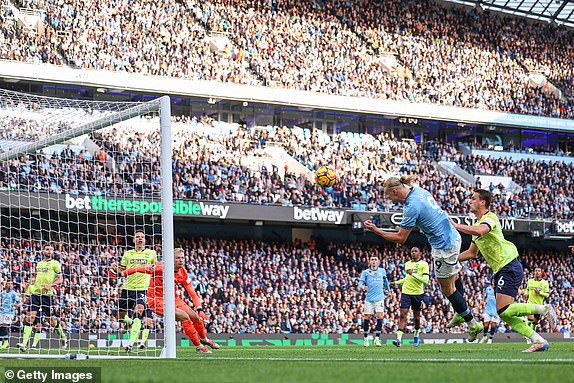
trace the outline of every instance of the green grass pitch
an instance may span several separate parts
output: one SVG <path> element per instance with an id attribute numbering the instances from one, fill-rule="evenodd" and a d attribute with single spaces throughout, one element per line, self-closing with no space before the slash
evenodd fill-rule
<path id="1" fill-rule="evenodd" d="M 291 382 L 295 383 L 316 382 L 446 382 L 464 383 L 468 382 L 509 383 L 537 382 L 548 383 L 556 382 L 563 383 L 574 381 L 574 342 L 554 342 L 548 352 L 529 354 L 520 352 L 528 346 L 524 343 L 422 345 L 418 349 L 408 344 L 399 349 L 388 345 L 379 348 L 350 345 L 341 346 L 285 347 L 234 347 L 222 348 L 209 355 L 198 355 L 193 348 L 179 348 L 177 360 L 148 360 L 142 359 L 124 360 L 85 360 L 81 361 L 52 359 L 23 360 L 9 359 L 0 359 L 1 367 L 101 367 L 102 382 L 138 383 L 153 382 Z"/>

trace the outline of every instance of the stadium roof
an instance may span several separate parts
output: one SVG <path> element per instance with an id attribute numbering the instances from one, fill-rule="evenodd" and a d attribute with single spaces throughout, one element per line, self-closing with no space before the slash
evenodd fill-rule
<path id="1" fill-rule="evenodd" d="M 479 6 L 483 9 L 501 12 L 534 19 L 549 22 L 555 22 L 556 24 L 563 25 L 570 28 L 574 28 L 574 0 L 446 0 L 451 2 L 456 3 L 474 6 Z"/>

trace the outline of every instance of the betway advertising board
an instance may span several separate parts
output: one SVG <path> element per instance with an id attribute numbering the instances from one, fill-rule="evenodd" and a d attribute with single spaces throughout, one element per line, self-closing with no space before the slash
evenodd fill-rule
<path id="1" fill-rule="evenodd" d="M 176 200 L 172 203 L 174 216 L 206 218 L 225 220 L 248 220 L 321 224 L 344 225 L 349 222 L 352 211 L 311 207 L 300 207 L 269 205 L 262 205 L 235 203 L 226 203 L 211 201 Z M 143 215 L 150 214 L 161 214 L 162 204 L 160 200 L 141 199 L 126 197 L 88 196 L 65 194 L 29 193 L 22 192 L 0 191 L 0 207 L 8 207 L 24 209 L 62 211 L 72 211 L 98 214 L 105 213 Z"/>
<path id="2" fill-rule="evenodd" d="M 355 221 L 362 221 L 375 218 L 379 220 L 379 226 L 388 227 L 399 226 L 403 215 L 399 212 L 377 212 L 327 208 L 229 203 L 210 201 L 176 200 L 172 203 L 174 215 L 180 217 L 192 217 L 222 220 L 247 220 L 254 221 L 330 225 L 350 225 Z M 109 213 L 135 215 L 161 214 L 163 204 L 158 200 L 142 199 L 126 197 L 90 196 L 63 194 L 31 193 L 11 191 L 0 191 L 0 207 L 39 210 L 64 211 L 93 214 Z M 544 231 L 545 221 L 537 221 L 508 218 L 500 218 L 501 224 L 504 231 L 509 232 L 530 232 L 534 230 Z M 453 220 L 462 223 L 472 225 L 476 220 L 470 216 L 453 216 Z"/>

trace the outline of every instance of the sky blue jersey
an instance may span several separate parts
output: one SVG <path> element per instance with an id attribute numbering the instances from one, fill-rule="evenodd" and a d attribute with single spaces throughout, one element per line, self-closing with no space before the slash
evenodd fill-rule
<path id="1" fill-rule="evenodd" d="M 486 289 L 486 304 L 485 311 L 488 315 L 493 316 L 498 316 L 498 314 L 496 308 L 496 300 L 495 291 L 493 287 L 489 285 Z"/>
<path id="2" fill-rule="evenodd" d="M 416 225 L 426 236 L 431 246 L 437 249 L 449 249 L 455 247 L 456 239 L 460 236 L 450 221 L 447 214 L 437 203 L 429 192 L 419 187 L 413 187 L 406 199 L 403 210 L 403 218 L 400 226 L 407 230 L 412 230 Z"/>
<path id="3" fill-rule="evenodd" d="M 359 287 L 361 290 L 365 284 L 368 288 L 365 301 L 369 302 L 376 302 L 385 299 L 385 295 L 384 290 L 390 291 L 390 287 L 389 283 L 385 269 L 379 267 L 378 269 L 374 270 L 370 268 L 367 269 L 362 272 L 359 283 Z"/>
<path id="4" fill-rule="evenodd" d="M 13 290 L 9 292 L 3 291 L 2 291 L 0 295 L 1 305 L 0 314 L 14 314 L 14 309 L 15 305 L 19 300 L 18 294 Z"/>

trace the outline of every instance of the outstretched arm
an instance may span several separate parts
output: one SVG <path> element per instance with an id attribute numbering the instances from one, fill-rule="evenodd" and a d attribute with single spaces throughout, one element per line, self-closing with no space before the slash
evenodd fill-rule
<path id="1" fill-rule="evenodd" d="M 392 285 L 400 285 L 404 284 L 404 283 L 406 279 L 407 278 L 402 278 L 402 279 L 395 281 L 389 283 Z"/>
<path id="2" fill-rule="evenodd" d="M 364 221 L 365 228 L 372 231 L 377 235 L 380 236 L 389 241 L 401 244 L 405 243 L 409 235 L 412 230 L 408 230 L 401 227 L 398 232 L 388 232 L 381 230 L 383 229 L 378 228 L 373 224 L 371 220 Z"/>
<path id="3" fill-rule="evenodd" d="M 456 229 L 461 232 L 467 234 L 477 236 L 482 236 L 486 234 L 492 230 L 492 229 L 489 224 L 484 222 L 479 225 L 473 225 L 473 226 L 461 224 L 456 223 L 451 221 Z"/>
<path id="4" fill-rule="evenodd" d="M 157 273 L 157 268 L 156 264 L 150 264 L 152 265 L 137 266 L 129 268 L 125 270 L 121 271 L 120 275 L 125 277 L 126 276 L 136 273 L 154 274 Z"/>
<path id="5" fill-rule="evenodd" d="M 429 276 L 428 274 L 424 274 L 420 276 L 415 274 L 411 274 L 412 278 L 413 277 L 420 282 L 426 285 L 427 284 L 429 283 Z"/>

